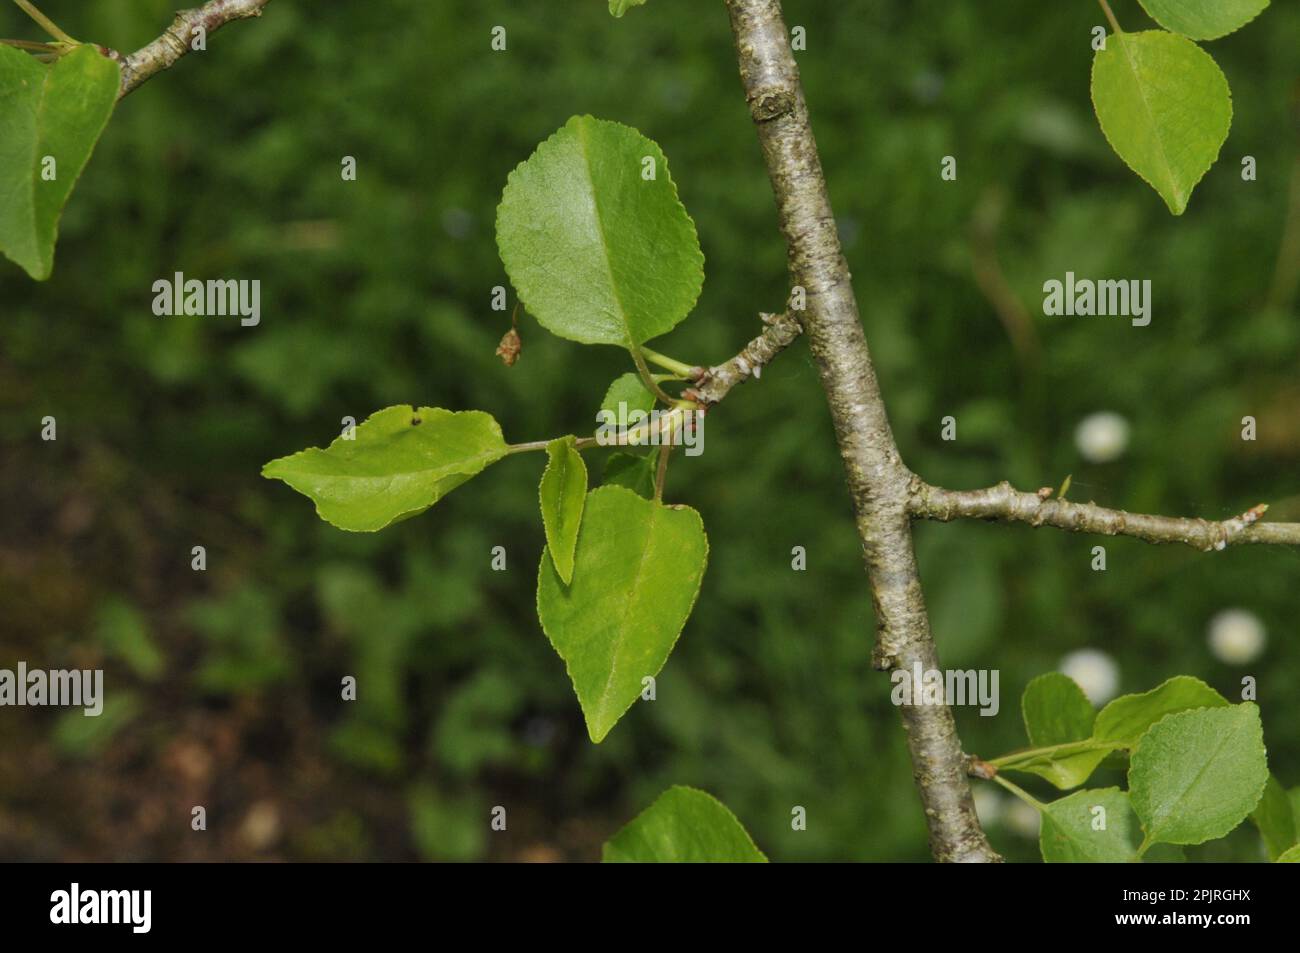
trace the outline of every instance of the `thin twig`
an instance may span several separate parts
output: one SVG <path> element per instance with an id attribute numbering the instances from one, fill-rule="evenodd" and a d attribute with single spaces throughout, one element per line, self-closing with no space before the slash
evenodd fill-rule
<path id="1" fill-rule="evenodd" d="M 60 28 L 28 0 L 14 0 L 15 4 L 21 9 L 56 40 L 62 43 L 75 46 L 80 44 Z"/>
<path id="2" fill-rule="evenodd" d="M 199 7 L 179 11 L 170 26 L 155 40 L 131 54 L 125 55 L 111 49 L 103 48 L 105 54 L 121 65 L 120 100 L 157 73 L 169 68 L 190 51 L 195 31 L 200 29 L 208 36 L 227 23 L 236 20 L 261 16 L 262 10 L 271 0 L 211 0 Z"/>
<path id="3" fill-rule="evenodd" d="M 669 406 L 673 405 L 674 399 L 662 389 L 651 373 L 641 349 L 637 347 L 628 349 L 644 386 L 660 401 Z"/>
<path id="4" fill-rule="evenodd" d="M 1112 28 L 1113 32 L 1117 35 L 1122 34 L 1123 32 L 1107 0 L 1098 0 L 1101 7 Z"/>
<path id="5" fill-rule="evenodd" d="M 1263 523 L 1262 518 L 1267 506 L 1261 504 L 1236 517 L 1221 521 L 1133 513 L 1102 507 L 1092 502 L 1076 503 L 1042 494 L 1017 491 L 1006 481 L 985 489 L 958 491 L 930 486 L 918 478 L 914 479 L 909 510 L 915 517 L 946 522 L 962 518 L 1025 523 L 1034 526 L 1048 526 L 1076 532 L 1129 536 L 1153 543 L 1180 543 L 1205 551 L 1222 550 L 1232 545 L 1255 544 L 1300 545 L 1300 523 Z"/>
<path id="6" fill-rule="evenodd" d="M 674 445 L 670 442 L 666 442 L 661 445 L 658 458 L 654 494 L 654 501 L 662 502 L 669 458 Z"/>
<path id="7" fill-rule="evenodd" d="M 26 51 L 32 52 L 53 54 L 58 52 L 60 47 L 50 43 L 13 39 L 0 39 L 0 45 L 5 45 Z"/>
<path id="8" fill-rule="evenodd" d="M 722 364 L 704 370 L 693 387 L 683 392 L 684 398 L 696 400 L 707 407 L 720 402 L 734 386 L 752 377 L 759 378 L 763 367 L 797 338 L 802 330 L 798 322 L 789 314 L 776 315 L 764 313 L 760 316 L 767 326 L 763 333 L 749 342 L 738 354 Z"/>

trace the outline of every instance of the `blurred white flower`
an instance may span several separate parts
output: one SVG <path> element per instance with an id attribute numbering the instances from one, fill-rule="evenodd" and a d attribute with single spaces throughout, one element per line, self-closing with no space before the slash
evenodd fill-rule
<path id="1" fill-rule="evenodd" d="M 1005 811 L 1004 823 L 1007 828 L 1017 834 L 1026 838 L 1033 839 L 1038 838 L 1041 819 L 1039 811 L 1018 798 L 1011 801 Z"/>
<path id="2" fill-rule="evenodd" d="M 987 826 L 999 823 L 1005 814 L 1007 798 L 1002 792 L 987 784 L 979 784 L 973 787 L 972 792 L 977 815 L 982 825 Z"/>
<path id="3" fill-rule="evenodd" d="M 1058 670 L 1072 679 L 1077 683 L 1094 706 L 1100 706 L 1114 697 L 1117 693 L 1119 681 L 1119 667 L 1111 656 L 1099 650 L 1091 649 L 1084 649 L 1069 654 L 1062 658 L 1058 665 Z"/>
<path id="4" fill-rule="evenodd" d="M 1080 454 L 1090 463 L 1109 463 L 1121 457 L 1129 444 L 1130 428 L 1126 419 L 1117 413 L 1109 412 L 1098 412 L 1085 417 L 1079 424 L 1075 432 L 1075 442 Z"/>
<path id="5" fill-rule="evenodd" d="M 1208 641 L 1212 654 L 1221 661 L 1230 665 L 1244 665 L 1257 659 L 1265 648 L 1267 637 L 1263 623 L 1255 614 L 1240 608 L 1222 610 L 1211 619 L 1208 626 Z"/>

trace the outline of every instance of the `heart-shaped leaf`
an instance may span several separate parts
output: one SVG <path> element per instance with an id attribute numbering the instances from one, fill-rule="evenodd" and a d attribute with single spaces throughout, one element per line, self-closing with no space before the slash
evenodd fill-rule
<path id="1" fill-rule="evenodd" d="M 547 551 L 542 554 L 538 585 L 538 611 L 542 627 L 566 665 L 593 741 L 599 743 L 644 690 L 643 678 L 656 676 L 665 663 L 693 607 L 707 563 L 708 543 L 699 514 L 687 507 L 661 505 L 620 486 L 603 486 L 588 493 L 579 531 L 571 585 L 563 583 Z"/>
<path id="2" fill-rule="evenodd" d="M 1139 0 L 1149 16 L 1166 29 L 1197 40 L 1215 39 L 1235 31 L 1257 17 L 1269 4 L 1269 0 Z"/>
<path id="3" fill-rule="evenodd" d="M 507 454 L 508 449 L 496 420 L 482 411 L 451 412 L 445 409 L 399 405 L 376 412 L 355 428 L 351 440 L 346 432 L 324 449 L 313 448 L 267 463 L 261 472 L 264 477 L 279 479 L 314 500 L 319 517 L 339 528 L 351 531 L 375 531 L 426 510 L 446 494 Z"/>
<path id="4" fill-rule="evenodd" d="M 1137 821 L 1130 807 L 1128 794 L 1115 787 L 1098 790 L 1083 790 L 1045 805 L 1040 830 L 1040 850 L 1044 861 L 1076 863 L 1097 862 L 1130 862 L 1136 859 L 1139 834 Z"/>
<path id="5" fill-rule="evenodd" d="M 694 307 L 703 283 L 703 259 L 694 225 L 678 197 L 660 147 L 634 129 L 614 122 L 574 116 L 510 174 L 497 214 L 497 241 L 503 265 L 527 310 L 549 331 L 573 341 L 635 347 L 674 328 Z"/>
<path id="6" fill-rule="evenodd" d="M 13 47 L 0 45 L 0 250 L 38 281 L 50 277 L 60 215 L 115 106 L 120 81 L 119 65 L 90 46 L 80 46 L 47 66 Z"/>
<path id="7" fill-rule="evenodd" d="M 1269 776 L 1259 710 L 1252 702 L 1224 707 L 1188 710 L 1166 716 L 1146 731 L 1131 757 L 1129 780 L 1131 805 L 1141 821 L 1148 843 L 1198 844 L 1227 834 L 1251 813 L 1259 801 Z"/>
<path id="8" fill-rule="evenodd" d="M 675 785 L 664 793 L 648 808 L 629 823 L 603 846 L 602 861 L 608 863 L 766 863 L 767 859 L 732 812 L 707 792 Z"/>
<path id="9" fill-rule="evenodd" d="M 1173 214 L 1182 215 L 1194 187 L 1217 159 L 1231 124 L 1232 106 L 1228 82 L 1211 56 L 1185 37 L 1157 30 L 1108 36 L 1106 47 L 1095 55 L 1091 83 L 1093 103 L 1103 132 L 1116 153 L 1161 195 Z"/>
<path id="10" fill-rule="evenodd" d="M 565 585 L 571 581 L 576 544 L 587 491 L 587 469 L 571 435 L 550 442 L 547 446 L 548 462 L 540 482 L 539 495 L 547 546 L 557 572 Z"/>

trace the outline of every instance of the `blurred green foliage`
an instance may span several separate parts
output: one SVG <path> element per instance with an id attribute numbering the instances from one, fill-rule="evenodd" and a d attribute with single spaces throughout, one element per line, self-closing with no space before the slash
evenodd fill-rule
<path id="1" fill-rule="evenodd" d="M 236 24 L 121 103 L 69 206 L 48 284 L 0 266 L 1 664 L 103 665 L 109 702 L 104 718 L 8 710 L 0 718 L 0 856 L 596 859 L 600 843 L 674 782 L 703 788 L 727 803 L 773 860 L 926 858 L 925 830 L 888 681 L 870 668 L 873 617 L 837 453 L 812 363 L 800 343 L 710 415 L 704 456 L 674 462 L 667 495 L 702 512 L 713 549 L 699 604 L 649 703 L 637 706 L 598 748 L 590 743 L 562 665 L 536 623 L 539 455 L 512 456 L 420 517 L 368 536 L 324 526 L 301 497 L 257 475 L 264 461 L 335 437 L 343 420 L 398 402 L 487 410 L 515 442 L 586 429 L 625 355 L 557 340 L 522 317 L 523 357 L 508 369 L 492 353 L 510 318 L 488 308 L 492 286 L 505 283 L 492 228 L 505 175 L 572 114 L 589 113 L 633 125 L 662 145 L 707 255 L 699 312 L 654 347 L 688 362 L 713 363 L 731 355 L 786 298 L 785 253 L 738 81 L 723 4 L 662 0 L 614 21 L 600 0 L 544 16 L 535 2 L 273 3 L 259 22 Z M 868 336 L 903 457 L 930 482 L 966 488 L 1008 479 L 1028 489 L 1074 477 L 1071 496 L 1129 509 L 1226 517 L 1268 500 L 1272 519 L 1300 519 L 1296 262 L 1279 253 L 1285 228 L 1295 229 L 1298 8 L 1282 3 L 1214 48 L 1234 90 L 1234 125 L 1224 152 L 1179 220 L 1106 147 L 1087 100 L 1095 3 L 787 2 L 787 20 L 808 30 L 800 67 Z M 1017 699 L 1027 681 L 1085 645 L 1112 654 L 1128 692 L 1186 672 L 1237 698 L 1242 674 L 1257 675 L 1271 770 L 1289 788 L 1300 783 L 1300 656 L 1294 650 L 1296 553 L 1258 546 L 1209 555 L 1016 526 L 925 525 L 916 530 L 920 564 L 944 665 L 1001 670 L 1000 716 L 956 712 L 966 750 L 988 756 L 1022 744 Z M 1153 280 L 1154 322 L 1041 317 L 1041 283 L 1065 273 Z M 261 279 L 263 322 L 153 316 L 151 284 L 174 274 Z M 170 22 L 168 0 L 42 3 L 73 35 L 131 50 Z M 1229 605 L 1254 611 L 1272 636 L 1264 656 L 1245 670 L 1219 663 L 1206 647 L 1206 620 Z M 1081 460 L 1072 438 L 1077 421 L 1098 409 L 1121 413 L 1133 427 L 1128 453 L 1105 466 Z M 1259 837 L 1246 826 L 1189 858 L 1259 859 Z M 1011 859 L 1036 859 L 1036 839 L 995 821 L 990 836 Z M 0 35 L 29 37 L 30 27 L 6 4 Z M 256 800 L 275 803 L 280 829 L 250 821 Z M 189 807 L 209 806 L 208 836 L 190 834 Z M 1134 2 L 1115 11 L 1131 30 L 1147 23 Z M 1244 414 L 1259 418 L 1258 442 L 1238 439 Z M 58 442 L 39 441 L 42 416 L 58 418 Z M 1088 569 L 1096 543 L 1108 546 L 1108 571 Z M 1259 181 L 1241 181 L 1241 156 L 1257 157 Z M 940 181 L 942 156 L 958 157 L 958 180 Z M 508 808 L 508 831 L 487 828 L 495 805 Z M 494 545 L 508 548 L 508 571 L 489 570 Z M 496 24 L 508 27 L 508 51 L 488 48 Z M 807 547 L 808 571 L 791 571 L 792 546 Z M 357 701 L 339 701 L 344 676 L 358 678 Z M 207 546 L 207 572 L 189 568 L 195 544 Z M 945 415 L 958 419 L 956 443 L 939 439 Z M 807 808 L 807 831 L 790 830 L 793 806 Z M 346 155 L 358 159 L 357 181 L 339 178 Z"/>

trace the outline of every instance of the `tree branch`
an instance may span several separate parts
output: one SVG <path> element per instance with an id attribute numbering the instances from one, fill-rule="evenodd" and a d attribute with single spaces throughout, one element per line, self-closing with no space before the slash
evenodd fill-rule
<path id="1" fill-rule="evenodd" d="M 261 16 L 262 10 L 271 0 L 211 0 L 199 7 L 179 11 L 170 26 L 155 40 L 133 53 L 126 55 L 103 47 L 105 54 L 121 65 L 121 83 L 118 99 L 123 98 L 157 73 L 169 68 L 190 51 L 195 29 L 201 28 L 207 36 L 224 25 L 234 20 Z"/>
<path id="2" fill-rule="evenodd" d="M 749 342 L 739 353 L 725 363 L 703 370 L 693 387 L 683 393 L 684 398 L 696 400 L 707 406 L 720 402 L 732 388 L 752 376 L 760 377 L 762 368 L 793 342 L 803 332 L 798 322 L 787 313 L 779 315 L 763 313 L 759 315 L 767 326 L 763 333 Z"/>
<path id="3" fill-rule="evenodd" d="M 799 315 L 822 380 L 839 443 L 871 587 L 878 631 L 874 660 L 877 668 L 938 670 L 938 658 L 930 630 L 914 556 L 908 507 L 912 476 L 901 460 L 889 425 L 857 309 L 779 0 L 727 0 L 742 80 L 776 200 L 779 222 L 786 241 L 792 282 L 807 290 L 807 309 Z M 999 861 L 976 818 L 952 710 L 945 704 L 900 706 L 919 793 L 929 828 L 931 853 L 940 861 Z"/>
<path id="4" fill-rule="evenodd" d="M 1231 545 L 1256 544 L 1300 545 L 1300 524 L 1259 522 L 1266 506 L 1257 506 L 1239 516 L 1221 521 L 1131 513 L 1102 507 L 1092 502 L 1080 503 L 1051 498 L 1051 487 L 1032 493 L 1017 491 L 1007 481 L 983 490 L 955 491 L 931 486 L 914 477 L 909 511 L 916 517 L 946 522 L 961 518 L 1028 523 L 1035 527 L 1045 525 L 1076 532 L 1128 536 L 1154 543 L 1182 543 L 1204 551 L 1221 550 Z"/>

